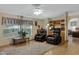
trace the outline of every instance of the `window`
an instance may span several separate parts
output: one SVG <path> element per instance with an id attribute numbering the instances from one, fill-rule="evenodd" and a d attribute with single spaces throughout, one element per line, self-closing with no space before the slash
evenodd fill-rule
<path id="1" fill-rule="evenodd" d="M 21 25 L 14 25 L 12 26 L 7 26 L 5 27 L 7 28 L 3 29 L 3 33 L 5 37 L 10 38 L 16 37 L 20 35 L 18 33 L 22 28 L 23 30 L 24 31 L 27 33 L 28 33 L 29 36 L 33 35 L 32 34 L 32 25 L 27 25 L 29 26 L 23 25 L 19 26 Z"/>
<path id="2" fill-rule="evenodd" d="M 23 29 L 24 32 L 25 30 L 26 34 L 27 32 L 30 37 L 32 34 L 32 25 L 23 25 L 22 24 L 21 29 Z"/>
<path id="3" fill-rule="evenodd" d="M 27 32 L 30 37 L 32 34 L 32 29 L 33 21 L 29 20 L 19 19 L 6 17 L 2 17 L 2 25 L 6 27 L 3 29 L 3 35 L 6 37 L 15 37 L 19 36 L 19 33 L 18 32 L 22 30 L 26 32 L 26 34 Z"/>
<path id="4" fill-rule="evenodd" d="M 19 36 L 18 33 L 20 30 L 20 26 L 19 25 L 16 25 L 12 26 L 5 26 L 7 27 L 3 29 L 3 33 L 5 37 L 12 37 Z"/>
<path id="5" fill-rule="evenodd" d="M 77 22 L 76 21 L 72 21 L 74 22 L 71 22 L 71 26 L 76 26 Z"/>

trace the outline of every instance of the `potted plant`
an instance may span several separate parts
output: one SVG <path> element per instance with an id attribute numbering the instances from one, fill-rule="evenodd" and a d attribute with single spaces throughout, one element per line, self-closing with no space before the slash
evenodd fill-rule
<path id="1" fill-rule="evenodd" d="M 24 31 L 23 32 L 23 28 L 22 30 L 17 33 L 21 35 L 20 36 L 23 40 L 25 38 L 26 34 L 29 34 Z"/>

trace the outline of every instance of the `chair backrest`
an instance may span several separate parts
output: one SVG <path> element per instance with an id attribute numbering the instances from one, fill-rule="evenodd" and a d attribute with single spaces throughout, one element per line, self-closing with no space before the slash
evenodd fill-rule
<path id="1" fill-rule="evenodd" d="M 39 32 L 42 33 L 46 34 L 46 31 L 47 30 L 43 29 Z"/>
<path id="2" fill-rule="evenodd" d="M 54 28 L 53 34 L 54 33 L 56 33 L 60 35 L 61 32 L 60 28 Z"/>

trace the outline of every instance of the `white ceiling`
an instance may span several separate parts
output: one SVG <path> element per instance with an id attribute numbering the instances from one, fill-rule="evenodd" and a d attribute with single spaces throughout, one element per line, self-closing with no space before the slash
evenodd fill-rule
<path id="1" fill-rule="evenodd" d="M 0 12 L 4 12 L 16 15 L 20 15 L 33 17 L 36 18 L 37 17 L 38 18 L 42 18 L 55 17 L 63 14 L 68 11 L 68 12 L 72 12 L 79 11 L 79 4 L 44 4 L 40 5 L 40 9 L 44 10 L 42 14 L 38 16 L 36 16 L 33 14 L 34 10 L 35 7 L 31 4 L 0 4 Z"/>

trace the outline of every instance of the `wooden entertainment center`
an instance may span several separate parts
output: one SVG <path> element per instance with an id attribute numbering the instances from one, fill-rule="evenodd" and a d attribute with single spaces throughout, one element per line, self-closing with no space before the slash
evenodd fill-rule
<path id="1" fill-rule="evenodd" d="M 53 34 L 51 30 L 50 29 L 51 26 L 54 26 L 54 28 L 60 28 L 61 30 L 62 43 L 64 43 L 65 37 L 65 20 L 63 19 L 59 20 L 50 20 L 49 23 L 48 31 L 48 35 L 52 35 Z"/>

